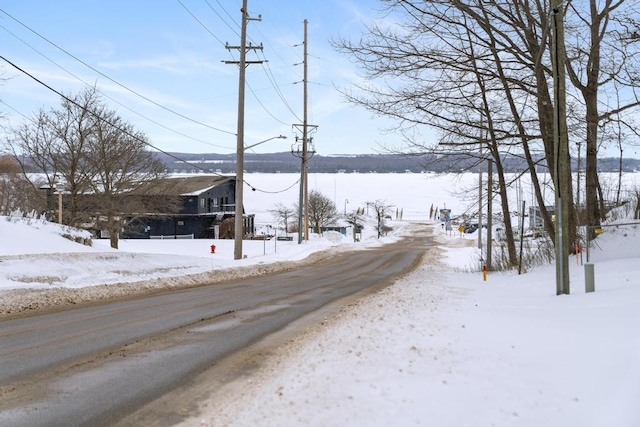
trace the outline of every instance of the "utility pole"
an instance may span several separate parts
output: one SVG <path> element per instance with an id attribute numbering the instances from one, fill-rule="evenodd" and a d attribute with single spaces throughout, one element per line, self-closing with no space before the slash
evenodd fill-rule
<path id="1" fill-rule="evenodd" d="M 553 25 L 552 52 L 553 77 L 554 83 L 554 132 L 555 154 L 555 192 L 556 236 L 556 295 L 570 294 L 568 261 L 569 247 L 568 219 L 569 200 L 572 196 L 569 192 L 570 184 L 567 179 L 567 170 L 570 178 L 568 143 L 568 135 L 566 119 L 565 57 L 564 34 L 563 20 L 564 16 L 562 0 L 552 0 Z"/>
<path id="2" fill-rule="evenodd" d="M 303 71 L 303 123 L 294 125 L 297 128 L 302 128 L 302 149 L 295 152 L 292 149 L 292 154 L 301 157 L 301 167 L 300 188 L 298 214 L 298 244 L 302 243 L 304 230 L 304 240 L 309 240 L 308 225 L 308 165 L 309 153 L 316 153 L 313 149 L 309 150 L 309 128 L 317 128 L 317 126 L 308 124 L 308 52 L 307 45 L 308 47 L 307 28 L 308 20 L 304 19 L 304 40 L 303 44 L 304 48 Z"/>
<path id="3" fill-rule="evenodd" d="M 237 126 L 237 149 L 235 191 L 235 218 L 234 241 L 234 260 L 242 259 L 242 242 L 244 233 L 243 183 L 244 184 L 243 172 L 244 168 L 244 113 L 245 91 L 245 83 L 246 67 L 250 64 L 258 64 L 264 61 L 246 61 L 246 54 L 248 50 L 262 50 L 262 46 L 246 45 L 246 34 L 248 21 L 253 20 L 260 21 L 262 17 L 254 18 L 250 18 L 247 11 L 247 0 L 243 0 L 243 5 L 241 11 L 242 15 L 241 32 L 241 39 L 240 46 L 226 46 L 227 50 L 235 49 L 240 51 L 240 61 L 223 61 L 227 64 L 239 64 L 239 70 L 238 111 Z"/>

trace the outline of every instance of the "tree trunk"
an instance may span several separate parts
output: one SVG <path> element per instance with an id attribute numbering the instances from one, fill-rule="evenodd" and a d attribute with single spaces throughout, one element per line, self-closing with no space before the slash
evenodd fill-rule
<path id="1" fill-rule="evenodd" d="M 504 219 L 505 233 L 507 246 L 509 267 L 514 267 L 518 265 L 518 258 L 513 234 L 513 230 L 511 220 L 511 215 L 509 205 L 509 200 L 507 194 L 507 187 L 504 175 L 504 169 L 501 163 L 500 156 L 498 155 L 494 155 L 494 161 L 496 169 L 496 174 L 498 178 L 499 187 L 498 191 L 501 202 L 502 212 Z"/>
<path id="2" fill-rule="evenodd" d="M 107 220 L 108 228 L 110 239 L 110 245 L 112 249 L 118 249 L 119 237 L 119 223 L 112 217 L 114 216 L 109 215 Z"/>
<path id="3" fill-rule="evenodd" d="M 118 235 L 117 231 L 112 231 L 114 230 L 110 231 L 110 244 L 111 248 L 116 249 L 118 249 L 118 241 L 119 243 Z"/>
<path id="4" fill-rule="evenodd" d="M 599 187 L 597 172 L 597 122 L 596 107 L 590 105 L 590 99 L 585 97 L 587 105 L 587 127 L 586 150 L 585 181 L 585 218 L 587 226 L 595 226 L 600 225 L 600 221 L 601 215 L 598 201 Z"/>
<path id="5" fill-rule="evenodd" d="M 493 162 L 490 158 L 488 161 L 488 166 L 487 193 L 487 198 L 488 202 L 487 207 L 487 242 L 486 265 L 488 270 L 491 271 L 492 269 L 492 261 L 493 239 L 493 232 L 492 230 L 493 224 Z"/>
<path id="6" fill-rule="evenodd" d="M 607 211 L 606 210 L 605 202 L 601 185 L 599 179 L 597 181 L 598 207 L 598 209 L 600 216 L 598 219 L 605 219 Z M 598 224 L 596 225 L 599 225 L 599 221 Z M 597 174 L 596 177 L 597 179 Z"/>

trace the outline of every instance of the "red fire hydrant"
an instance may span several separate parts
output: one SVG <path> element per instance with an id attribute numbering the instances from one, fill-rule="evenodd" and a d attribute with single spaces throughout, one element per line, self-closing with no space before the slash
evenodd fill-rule
<path id="1" fill-rule="evenodd" d="M 211 253 L 214 254 L 215 252 L 216 247 L 215 245 L 211 245 Z"/>

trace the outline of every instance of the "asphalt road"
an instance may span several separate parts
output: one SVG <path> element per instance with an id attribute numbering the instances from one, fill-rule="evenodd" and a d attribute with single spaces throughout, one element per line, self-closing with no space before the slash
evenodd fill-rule
<path id="1" fill-rule="evenodd" d="M 188 388 L 195 377 L 231 358 L 240 351 L 323 307 L 352 295 L 379 289 L 413 268 L 429 243 L 427 238 L 411 238 L 379 248 L 343 253 L 314 264 L 275 274 L 161 294 L 0 322 L 0 426 L 96 426 L 122 423 L 138 411 L 179 388 Z M 154 425 L 171 425 L 164 411 Z M 147 422 L 154 411 L 146 411 Z"/>

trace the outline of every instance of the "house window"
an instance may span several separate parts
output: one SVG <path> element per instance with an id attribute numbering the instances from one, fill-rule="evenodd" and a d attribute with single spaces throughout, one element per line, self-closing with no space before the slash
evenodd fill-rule
<path id="1" fill-rule="evenodd" d="M 203 209 L 205 208 L 206 204 L 206 200 L 203 198 L 201 198 L 200 201 L 200 208 Z"/>
<path id="2" fill-rule="evenodd" d="M 215 196 L 212 200 L 213 203 L 212 203 L 214 207 L 218 207 L 219 203 L 218 202 L 218 198 L 215 198 Z"/>
<path id="3" fill-rule="evenodd" d="M 180 220 L 178 222 L 177 220 L 177 225 L 180 226 L 184 226 L 184 221 Z"/>

